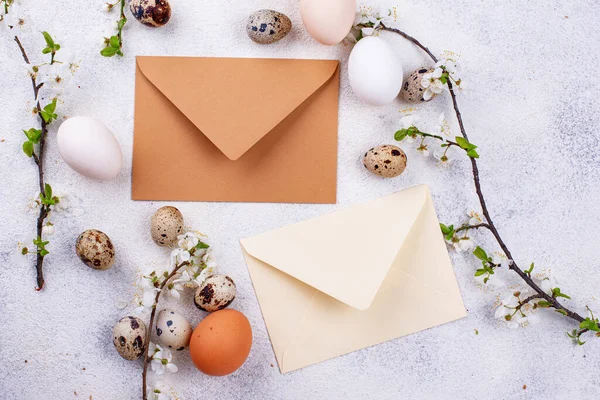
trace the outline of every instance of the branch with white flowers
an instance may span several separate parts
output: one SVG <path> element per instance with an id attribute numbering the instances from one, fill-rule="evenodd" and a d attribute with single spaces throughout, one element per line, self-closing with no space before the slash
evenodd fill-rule
<path id="1" fill-rule="evenodd" d="M 166 293 L 176 299 L 180 299 L 180 292 L 187 288 L 194 289 L 202 285 L 206 278 L 215 273 L 218 268 L 209 245 L 203 242 L 200 234 L 193 232 L 188 232 L 178 236 L 177 247 L 171 251 L 169 260 L 165 267 L 150 267 L 141 272 L 139 284 L 144 291 L 139 304 L 138 312 L 147 309 L 151 309 L 148 332 L 152 333 L 155 329 L 155 318 L 158 304 L 162 294 Z M 142 400 L 148 400 L 147 378 L 149 365 L 156 375 L 161 375 L 166 371 L 173 373 L 177 372 L 177 366 L 173 364 L 171 351 L 149 341 L 148 347 L 144 353 L 144 363 L 142 375 Z M 151 391 L 155 398 L 171 399 L 170 395 L 158 382 Z M 163 398 L 157 395 L 163 393 Z"/>
<path id="2" fill-rule="evenodd" d="M 44 286 L 43 261 L 49 252 L 46 246 L 50 243 L 46 237 L 54 233 L 54 225 L 47 219 L 53 209 L 60 201 L 58 197 L 53 194 L 52 187 L 45 181 L 44 172 L 44 161 L 46 140 L 48 133 L 48 128 L 58 117 L 56 111 L 58 96 L 53 97 L 46 105 L 42 106 L 40 92 L 46 86 L 52 91 L 56 86 L 60 86 L 68 79 L 62 76 L 74 72 L 73 63 L 59 61 L 56 56 L 61 47 L 48 32 L 42 32 L 47 46 L 41 52 L 49 57 L 48 61 L 37 65 L 33 65 L 19 37 L 14 35 L 15 41 L 28 68 L 28 73 L 30 77 L 35 102 L 34 113 L 39 116 L 40 125 L 23 131 L 26 137 L 22 147 L 24 153 L 33 160 L 38 169 L 39 199 L 35 203 L 40 207 L 36 225 L 36 237 L 33 241 L 34 248 L 28 248 L 26 243 L 21 250 L 22 255 L 32 254 L 36 256 L 37 290 L 42 290 Z M 57 73 L 57 64 L 60 69 L 70 71 L 65 74 Z M 5 0 L 5 17 L 10 14 Z"/>
<path id="3" fill-rule="evenodd" d="M 439 224 L 446 241 L 456 249 L 460 251 L 472 249 L 473 243 L 467 232 L 485 227 L 493 236 L 503 253 L 509 270 L 515 272 L 526 284 L 532 292 L 518 291 L 502 301 L 496 312 L 496 316 L 505 320 L 511 324 L 518 324 L 527 320 L 526 309 L 548 308 L 577 322 L 579 326 L 567 334 L 579 344 L 585 344 L 580 339 L 581 335 L 591 331 L 600 336 L 599 322 L 588 307 L 589 316 L 585 318 L 578 313 L 566 307 L 562 302 L 571 298 L 548 278 L 536 283 L 532 274 L 534 267 L 533 262 L 526 271 L 518 266 L 492 219 L 483 194 L 477 161 L 479 155 L 476 150 L 477 146 L 470 142 L 464 124 L 455 93 L 456 87 L 461 88 L 463 83 L 458 74 L 457 60 L 452 55 L 440 61 L 430 50 L 414 37 L 398 29 L 390 27 L 396 10 L 390 10 L 385 17 L 369 8 L 361 8 L 357 14 L 354 27 L 360 34 L 351 36 L 356 40 L 368 35 L 377 35 L 382 31 L 388 31 L 399 35 L 411 42 L 425 52 L 435 64 L 434 68 L 424 70 L 421 80 L 422 101 L 428 101 L 446 89 L 450 94 L 461 135 L 450 141 L 438 133 L 444 132 L 446 126 L 443 115 L 440 126 L 435 133 L 428 133 L 421 127 L 417 127 L 414 115 L 407 115 L 402 120 L 403 127 L 395 133 L 395 139 L 399 141 L 421 139 L 417 150 L 428 155 L 428 145 L 425 139 L 432 139 L 439 142 L 442 151 L 435 157 L 444 165 L 448 164 L 448 151 L 451 147 L 460 148 L 470 160 L 475 188 L 483 216 L 472 215 L 468 223 L 456 228 L 452 225 Z M 503 263 L 478 245 L 472 252 L 481 263 L 481 267 L 475 271 L 475 276 L 483 278 L 485 284 Z"/>

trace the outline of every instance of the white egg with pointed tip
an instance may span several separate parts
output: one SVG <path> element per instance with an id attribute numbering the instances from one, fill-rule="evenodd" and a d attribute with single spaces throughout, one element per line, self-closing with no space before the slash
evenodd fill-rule
<path id="1" fill-rule="evenodd" d="M 347 36 L 351 29 L 355 18 L 356 8 L 356 0 L 300 0 L 300 12 L 305 28 L 312 37 L 319 42 L 326 45 L 334 45 L 340 42 Z"/>
<path id="2" fill-rule="evenodd" d="M 351 53 L 348 62 L 348 71 L 349 81 L 354 93 L 363 101 L 373 105 L 383 105 L 392 102 L 398 95 L 402 87 L 403 77 L 402 67 L 399 59 L 392 49 L 383 39 L 376 37 L 365 37 L 356 44 Z"/>
<path id="3" fill-rule="evenodd" d="M 115 136 L 103 123 L 93 118 L 82 116 L 68 118 L 58 129 L 57 139 L 59 152 L 64 161 L 74 170 L 80 174 L 89 178 L 102 181 L 113 179 L 119 174 L 122 164 L 122 154 L 120 146 Z"/>

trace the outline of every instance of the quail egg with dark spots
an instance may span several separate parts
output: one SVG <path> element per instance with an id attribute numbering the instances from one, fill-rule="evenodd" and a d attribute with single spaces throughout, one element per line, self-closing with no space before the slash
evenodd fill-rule
<path id="1" fill-rule="evenodd" d="M 182 350 L 188 346 L 193 330 L 192 326 L 183 315 L 173 310 L 166 309 L 159 312 L 156 325 L 156 332 L 158 343 L 163 346 L 173 350 Z"/>
<path id="2" fill-rule="evenodd" d="M 207 278 L 200 287 L 197 288 L 194 299 L 195 305 L 201 310 L 209 312 L 214 312 L 228 307 L 233 301 L 236 295 L 236 287 L 234 281 L 229 277 L 225 275 L 212 275 Z"/>
<path id="3" fill-rule="evenodd" d="M 422 80 L 424 75 L 434 71 L 424 67 L 412 73 L 406 81 L 403 86 L 401 93 L 405 100 L 411 103 L 426 102 L 432 100 L 436 95 L 435 93 L 427 100 L 423 97 L 426 90 L 422 85 Z"/>
<path id="4" fill-rule="evenodd" d="M 183 227 L 184 221 L 182 213 L 177 208 L 170 206 L 166 206 L 157 210 L 151 218 L 151 235 L 154 242 L 160 246 L 169 246 L 173 244 L 177 241 L 177 236 L 183 233 Z"/>
<path id="5" fill-rule="evenodd" d="M 292 22 L 287 16 L 279 12 L 272 10 L 259 10 L 250 15 L 248 19 L 246 28 L 247 34 L 254 42 L 261 44 L 270 44 L 279 41 L 289 33 L 292 27 Z"/>
<path id="6" fill-rule="evenodd" d="M 111 268 L 115 261 L 115 250 L 111 241 L 107 235 L 99 230 L 92 229 L 86 231 L 79 235 L 76 244 L 76 252 L 80 259 L 88 266 L 94 269 L 103 270 Z"/>
<path id="7" fill-rule="evenodd" d="M 129 2 L 130 10 L 134 17 L 143 24 L 152 27 L 160 27 L 166 25 L 169 21 L 171 17 L 171 7 L 168 0 L 130 0 Z"/>
<path id="8" fill-rule="evenodd" d="M 113 328 L 113 343 L 118 353 L 126 360 L 136 360 L 144 353 L 147 337 L 147 329 L 145 323 L 139 318 L 132 316 L 128 316 L 121 319 Z"/>
<path id="9" fill-rule="evenodd" d="M 390 178 L 399 176 L 406 169 L 407 157 L 403 150 L 398 147 L 391 145 L 383 145 L 371 149 L 365 153 L 363 163 L 366 169 L 374 174 L 378 175 L 385 178 Z"/>

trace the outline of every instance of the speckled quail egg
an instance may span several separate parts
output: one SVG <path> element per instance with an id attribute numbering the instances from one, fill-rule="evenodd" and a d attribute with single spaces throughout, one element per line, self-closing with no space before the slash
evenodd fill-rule
<path id="1" fill-rule="evenodd" d="M 188 346 L 193 329 L 191 325 L 183 315 L 173 310 L 166 309 L 159 312 L 156 325 L 156 333 L 159 344 L 174 350 L 182 350 Z"/>
<path id="2" fill-rule="evenodd" d="M 277 11 L 265 9 L 267 10 L 259 10 L 250 15 L 247 21 L 246 31 L 248 36 L 255 42 L 261 44 L 270 44 L 279 41 L 289 33 L 292 27 L 292 22 L 287 16 Z"/>
<path id="3" fill-rule="evenodd" d="M 99 230 L 92 229 L 86 231 L 79 235 L 76 244 L 76 252 L 80 259 L 87 265 L 92 268 L 100 270 L 105 270 L 110 268 L 113 266 L 115 259 L 115 250 L 111 241 L 107 235 Z"/>
<path id="4" fill-rule="evenodd" d="M 436 95 L 435 93 L 426 101 L 423 96 L 426 90 L 421 84 L 423 77 L 426 73 L 430 73 L 434 70 L 423 67 L 412 73 L 406 81 L 403 86 L 401 93 L 405 100 L 412 103 L 425 102 L 432 100 Z"/>
<path id="5" fill-rule="evenodd" d="M 130 9 L 135 18 L 143 24 L 152 27 L 160 27 L 166 25 L 169 21 L 171 17 L 171 7 L 168 0 L 130 0 L 129 3 Z"/>
<path id="6" fill-rule="evenodd" d="M 178 235 L 182 234 L 184 221 L 183 216 L 177 208 L 170 206 L 166 206 L 157 210 L 151 219 L 151 235 L 154 242 L 160 246 L 169 246 L 175 243 Z"/>
<path id="7" fill-rule="evenodd" d="M 118 353 L 126 360 L 136 360 L 144 353 L 147 337 L 147 329 L 145 323 L 139 318 L 132 316 L 128 316 L 121 319 L 113 328 L 113 343 Z"/>
<path id="8" fill-rule="evenodd" d="M 229 277 L 225 275 L 212 275 L 207 278 L 200 287 L 198 287 L 195 293 L 194 302 L 197 307 L 203 311 L 212 312 L 224 309 L 232 303 L 236 295 L 236 287 L 234 281 Z"/>
<path id="9" fill-rule="evenodd" d="M 363 163 L 366 169 L 375 174 L 385 178 L 390 178 L 398 176 L 406 169 L 407 157 L 403 150 L 398 147 L 391 145 L 383 145 L 371 149 L 365 153 Z"/>

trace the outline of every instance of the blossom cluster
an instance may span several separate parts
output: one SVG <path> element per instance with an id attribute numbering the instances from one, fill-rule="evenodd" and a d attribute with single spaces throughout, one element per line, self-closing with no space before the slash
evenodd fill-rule
<path id="1" fill-rule="evenodd" d="M 387 26 L 396 21 L 397 18 L 396 7 L 383 11 L 381 9 L 368 6 L 360 6 L 356 14 L 352 30 L 346 38 L 352 42 L 356 42 L 363 37 L 377 35 L 383 26 Z"/>
<path id="2" fill-rule="evenodd" d="M 147 267 L 142 270 L 139 279 L 139 284 L 143 291 L 137 311 L 141 312 L 154 307 L 156 295 L 167 280 L 163 290 L 173 298 L 180 299 L 180 292 L 187 288 L 200 287 L 207 277 L 217 272 L 218 266 L 209 245 L 203 242 L 201 235 L 195 232 L 188 232 L 178 236 L 177 246 L 173 249 L 167 262 L 160 267 Z M 181 266 L 174 275 L 175 268 Z"/>
<path id="3" fill-rule="evenodd" d="M 440 142 L 440 146 L 433 153 L 433 157 L 437 160 L 438 165 L 446 167 L 450 164 L 451 160 L 449 156 L 452 147 L 448 145 L 448 140 L 451 133 L 450 125 L 445 116 L 445 112 L 440 114 L 436 123 L 429 127 L 422 120 L 419 115 L 415 114 L 413 109 L 401 110 L 405 114 L 400 120 L 400 130 L 396 132 L 395 139 L 399 141 L 403 140 L 409 143 L 414 143 L 419 138 L 417 149 L 418 153 L 424 157 L 429 157 L 431 153 L 429 140 L 432 139 Z"/>
<path id="4" fill-rule="evenodd" d="M 424 74 L 421 81 L 421 86 L 426 89 L 423 95 L 423 99 L 427 101 L 439 94 L 444 90 L 449 88 L 448 83 L 450 83 L 460 89 L 464 89 L 464 82 L 460 74 L 461 70 L 460 66 L 458 63 L 458 57 L 450 53 L 446 53 L 447 57 L 437 62 L 434 67 L 433 71 Z"/>

